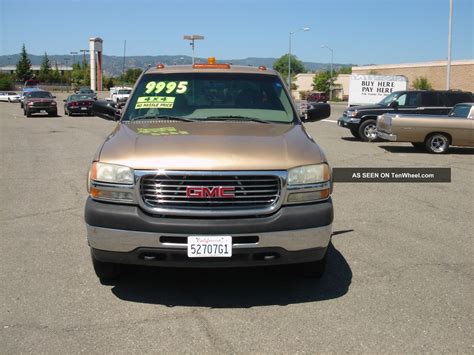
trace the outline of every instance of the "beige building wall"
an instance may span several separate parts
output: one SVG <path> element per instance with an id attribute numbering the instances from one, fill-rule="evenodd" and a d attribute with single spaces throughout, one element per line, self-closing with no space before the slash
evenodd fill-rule
<path id="1" fill-rule="evenodd" d="M 422 76 L 426 77 L 434 89 L 438 90 L 442 90 L 446 89 L 447 61 L 438 61 L 434 62 L 414 63 L 401 64 L 352 67 L 352 74 L 367 74 L 390 75 L 405 75 L 408 79 L 408 86 L 412 89 L 412 84 L 415 78 Z M 451 68 L 451 89 L 456 90 L 461 90 L 474 92 L 474 60 L 460 60 L 456 61 L 452 61 Z"/>

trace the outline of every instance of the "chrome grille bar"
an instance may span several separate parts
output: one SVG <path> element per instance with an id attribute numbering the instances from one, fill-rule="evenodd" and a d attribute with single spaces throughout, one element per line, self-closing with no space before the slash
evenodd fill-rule
<path id="1" fill-rule="evenodd" d="M 142 208 L 152 213 L 167 215 L 209 216 L 238 215 L 248 215 L 267 214 L 273 212 L 281 206 L 283 193 L 286 188 L 286 171 L 274 171 L 202 172 L 154 171 L 135 171 L 138 200 Z M 231 187 L 235 189 L 232 197 L 226 196 L 220 197 L 208 193 L 205 197 L 187 196 L 187 187 L 211 189 L 222 187 Z"/>

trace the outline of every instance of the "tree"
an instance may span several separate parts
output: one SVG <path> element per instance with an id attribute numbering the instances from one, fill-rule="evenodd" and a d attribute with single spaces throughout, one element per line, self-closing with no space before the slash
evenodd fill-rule
<path id="1" fill-rule="evenodd" d="M 339 70 L 337 70 L 336 74 L 352 74 L 352 67 L 350 66 L 347 66 L 339 68 Z M 337 75 L 336 76 L 337 78 Z"/>
<path id="2" fill-rule="evenodd" d="M 138 78 L 141 74 L 143 70 L 139 68 L 129 68 L 124 74 L 120 76 L 118 81 L 124 84 L 133 85 L 134 85 Z"/>
<path id="3" fill-rule="evenodd" d="M 11 75 L 3 73 L 0 72 L 0 90 L 11 90 L 13 87 L 13 80 Z"/>
<path id="4" fill-rule="evenodd" d="M 55 68 L 52 72 L 50 76 L 50 78 L 51 82 L 56 83 L 62 82 L 61 81 L 61 75 L 59 71 L 57 63 L 55 64 Z"/>
<path id="5" fill-rule="evenodd" d="M 26 51 L 25 45 L 23 43 L 22 50 L 20 56 L 20 58 L 16 66 L 16 75 L 18 79 L 19 80 L 23 82 L 31 78 L 33 75 L 32 76 L 31 62 Z"/>
<path id="6" fill-rule="evenodd" d="M 412 85 L 413 89 L 420 90 L 432 90 L 432 86 L 431 84 L 426 77 L 422 76 L 415 78 Z"/>
<path id="7" fill-rule="evenodd" d="M 288 54 L 285 54 L 275 61 L 273 65 L 273 69 L 280 73 L 283 78 L 286 78 L 288 75 Z M 291 55 L 291 73 L 292 77 L 295 75 L 306 71 L 306 70 L 303 64 L 295 55 Z"/>
<path id="8" fill-rule="evenodd" d="M 83 60 L 82 64 L 78 63 L 74 63 L 72 67 L 73 68 L 71 74 L 71 81 L 74 87 L 78 88 L 82 86 L 86 86 L 90 85 L 90 68 L 87 62 L 88 61 Z"/>
<path id="9" fill-rule="evenodd" d="M 329 70 L 325 70 L 327 71 L 322 71 L 316 74 L 313 79 L 313 88 L 316 92 L 317 91 L 328 93 L 330 89 L 331 81 L 331 74 Z M 334 77 L 333 76 L 332 81 L 334 81 Z"/>
<path id="10" fill-rule="evenodd" d="M 49 82 L 51 79 L 51 64 L 48 56 L 46 52 L 45 52 L 42 63 L 41 64 L 38 76 L 38 80 L 42 82 Z"/>

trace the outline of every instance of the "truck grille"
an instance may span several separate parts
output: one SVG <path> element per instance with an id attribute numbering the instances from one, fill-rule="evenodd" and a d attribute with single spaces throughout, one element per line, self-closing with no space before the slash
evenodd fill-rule
<path id="1" fill-rule="evenodd" d="M 245 210 L 270 208 L 277 203 L 280 197 L 281 186 L 279 177 L 271 175 L 189 175 L 184 174 L 176 175 L 143 175 L 140 181 L 140 195 L 146 207 L 164 209 L 203 210 Z M 226 187 L 234 188 L 233 197 L 220 197 L 207 195 L 199 198 L 186 196 L 188 187 L 193 189 L 197 187 L 211 192 L 213 188 Z"/>
<path id="2" fill-rule="evenodd" d="M 33 106 L 36 107 L 49 107 L 51 106 L 51 102 L 33 102 Z"/>

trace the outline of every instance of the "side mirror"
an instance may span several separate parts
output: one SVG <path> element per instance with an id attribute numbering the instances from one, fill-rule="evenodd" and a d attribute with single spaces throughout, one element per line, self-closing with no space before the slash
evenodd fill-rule
<path id="1" fill-rule="evenodd" d="M 92 113 L 97 116 L 107 120 L 117 121 L 120 118 L 118 110 L 114 107 L 110 105 L 110 103 L 104 100 L 98 100 L 93 103 L 92 108 Z"/>
<path id="2" fill-rule="evenodd" d="M 61 101 L 65 102 L 68 100 L 65 99 Z"/>
<path id="3" fill-rule="evenodd" d="M 56 98 L 56 96 L 52 96 L 52 98 Z"/>
<path id="4" fill-rule="evenodd" d="M 399 105 L 398 101 L 395 100 L 393 101 L 389 104 L 389 108 L 390 107 L 396 110 L 397 108 L 398 110 Z"/>
<path id="5" fill-rule="evenodd" d="M 325 103 L 311 103 L 311 104 L 310 108 L 306 111 L 306 117 L 304 121 L 307 122 L 315 122 L 327 118 L 331 115 L 331 108 L 329 104 Z"/>

